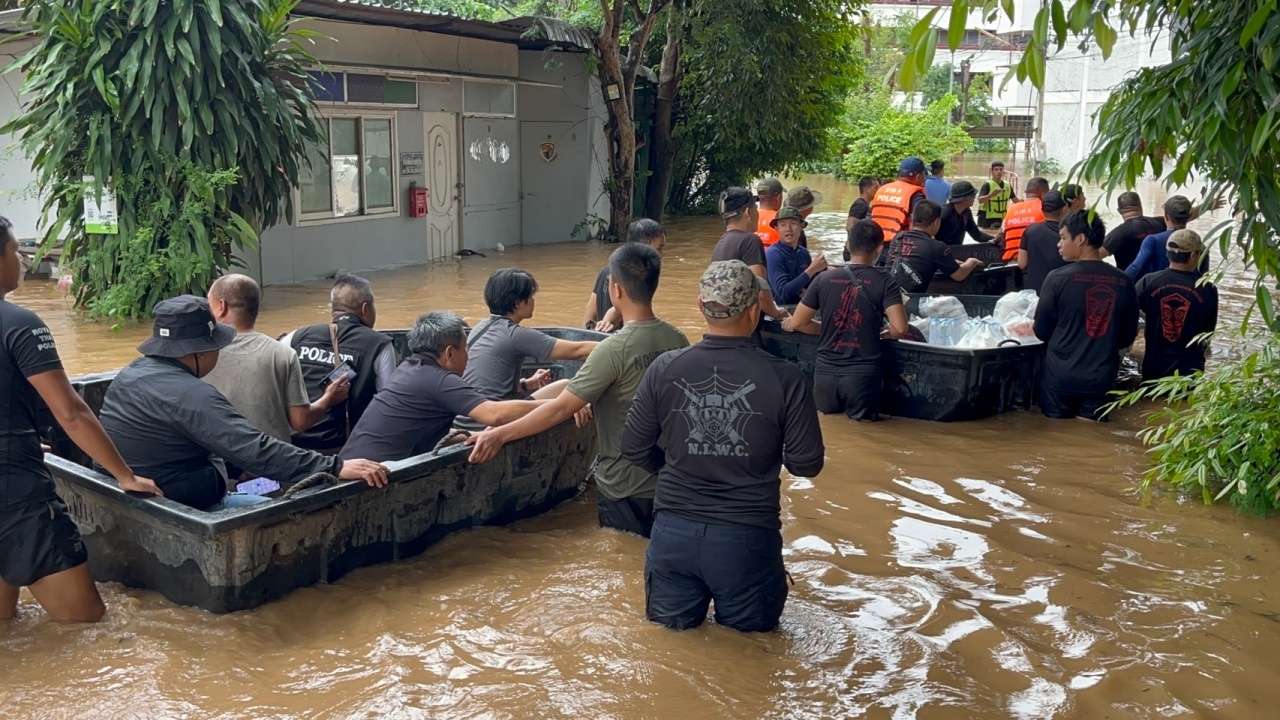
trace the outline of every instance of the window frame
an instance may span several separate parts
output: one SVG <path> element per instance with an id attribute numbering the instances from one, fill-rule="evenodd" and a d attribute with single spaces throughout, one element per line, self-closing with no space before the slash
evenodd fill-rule
<path id="1" fill-rule="evenodd" d="M 462 116 L 470 118 L 505 119 L 514 119 L 518 117 L 519 99 L 519 82 L 515 80 L 480 78 L 472 78 L 468 77 L 463 79 L 463 109 Z M 510 86 L 512 91 L 512 106 L 513 110 L 510 114 L 486 112 L 470 112 L 466 110 L 466 93 L 468 84 L 505 85 Z"/>
<path id="2" fill-rule="evenodd" d="M 398 113 L 393 110 L 382 112 L 354 108 L 348 109 L 330 105 L 320 115 L 320 119 L 326 124 L 328 145 L 326 150 L 329 161 L 330 207 L 324 211 L 304 213 L 301 182 L 295 188 L 295 206 L 298 210 L 298 225 L 317 225 L 350 222 L 400 215 L 400 200 L 397 153 L 399 143 L 397 127 Z M 337 194 L 333 179 L 333 133 L 331 120 L 354 117 L 357 121 L 357 136 L 359 144 L 360 170 L 360 189 L 359 212 L 341 216 L 336 216 Z M 390 121 L 390 165 L 388 169 L 391 181 L 391 205 L 387 207 L 368 208 L 367 176 L 363 169 L 366 158 L 365 135 L 365 120 Z"/>

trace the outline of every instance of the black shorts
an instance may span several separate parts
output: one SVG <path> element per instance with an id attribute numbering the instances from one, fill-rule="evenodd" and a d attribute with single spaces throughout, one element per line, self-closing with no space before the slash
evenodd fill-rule
<path id="1" fill-rule="evenodd" d="M 1070 419 L 1078 417 L 1105 423 L 1108 419 L 1100 415 L 1101 408 L 1109 402 L 1106 393 L 1070 393 L 1057 391 L 1041 387 L 1039 404 L 1043 414 L 1047 417 L 1055 419 Z"/>
<path id="2" fill-rule="evenodd" d="M 598 514 L 600 527 L 616 529 L 649 538 L 651 534 L 654 517 L 654 498 L 631 497 L 618 500 L 610 500 L 601 495 L 598 498 Z"/>
<path id="3" fill-rule="evenodd" d="M 787 579 L 783 564 L 781 535 L 778 530 L 744 525 L 723 525 L 694 522 L 665 513 L 655 518 L 651 541 L 645 558 L 646 619 L 677 630 L 696 627 L 704 622 L 711 600 L 715 601 L 715 622 L 745 632 L 768 632 L 777 627 L 788 594 Z"/>
<path id="4" fill-rule="evenodd" d="M 43 578 L 84 564 L 89 557 L 76 525 L 68 515 L 66 505 L 59 499 L 55 498 L 47 501 L 33 503 L 19 508 L 0 511 L 0 576 L 7 584 L 17 587 L 31 586 Z"/>
<path id="5" fill-rule="evenodd" d="M 823 414 L 845 413 L 850 419 L 872 421 L 879 420 L 879 410 L 883 386 L 883 377 L 878 368 L 872 372 L 845 374 L 829 374 L 817 371 L 814 376 L 814 397 L 817 408 Z"/>

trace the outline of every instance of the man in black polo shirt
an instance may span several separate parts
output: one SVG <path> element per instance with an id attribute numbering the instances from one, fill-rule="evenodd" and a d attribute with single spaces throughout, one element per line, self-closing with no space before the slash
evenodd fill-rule
<path id="1" fill-rule="evenodd" d="M 390 337 L 373 330 L 377 316 L 371 283 L 361 277 L 349 275 L 336 279 L 331 291 L 332 321 L 301 328 L 284 336 L 280 341 L 293 348 L 299 358 L 310 402 L 315 403 L 324 395 L 330 374 L 345 362 L 355 376 L 348 374 L 350 389 L 347 401 L 330 406 L 322 419 L 306 431 L 292 436 L 297 446 L 324 452 L 335 452 L 341 448 L 375 394 L 384 384 L 396 367 L 396 356 Z"/>
<path id="2" fill-rule="evenodd" d="M 947 203 L 941 206 L 941 220 L 936 239 L 950 246 L 963 244 L 966 234 L 976 242 L 990 242 L 991 238 L 981 232 L 974 219 L 972 209 L 978 191 L 969 181 L 960 180 L 952 185 Z"/>
<path id="3" fill-rule="evenodd" d="M 954 258 L 949 247 L 934 238 L 940 226 L 941 209 L 938 204 L 924 199 L 912 210 L 911 229 L 897 234 L 889 245 L 887 256 L 887 266 L 899 286 L 908 293 L 926 293 L 935 274 L 940 272 L 956 281 L 964 280 L 983 263 L 976 258 L 970 258 L 961 263 Z"/>
<path id="4" fill-rule="evenodd" d="M 447 311 L 435 311 L 420 316 L 407 336 L 408 345 L 413 354 L 400 365 L 374 399 L 354 428 L 350 439 L 339 454 L 342 459 L 364 457 L 385 461 L 400 460 L 431 451 L 447 433 L 457 416 L 470 417 L 487 426 L 500 426 L 520 418 L 546 401 L 539 400 L 489 400 L 462 379 L 468 360 L 467 329 L 460 315 Z"/>
<path id="5" fill-rule="evenodd" d="M 762 240 L 755 232 L 758 225 L 759 212 L 757 207 L 758 197 L 741 187 L 731 187 L 720 196 L 719 211 L 726 225 L 726 230 L 713 249 L 712 262 L 738 260 L 746 264 L 757 277 L 760 291 L 759 301 L 762 312 L 780 321 L 789 316 L 789 312 L 776 306 L 767 277 L 765 251 Z"/>
<path id="6" fill-rule="evenodd" d="M 788 591 L 782 559 L 779 468 L 784 465 L 793 475 L 813 477 L 823 468 L 825 450 L 810 384 L 797 366 L 767 353 L 751 338 L 759 320 L 758 287 L 751 271 L 739 261 L 713 262 L 701 278 L 699 307 L 706 318 L 707 332 L 702 341 L 689 348 L 667 352 L 652 363 L 642 379 L 626 421 L 621 448 L 623 458 L 657 475 L 654 524 L 646 561 L 646 617 L 675 630 L 696 627 L 705 620 L 710 601 L 715 600 L 717 623 L 743 631 L 769 631 L 777 626 Z"/>
<path id="7" fill-rule="evenodd" d="M 1061 223 L 1059 250 L 1067 265 L 1048 274 L 1040 293 L 1034 320 L 1034 334 L 1047 345 L 1042 377 L 1040 405 L 1043 413 L 1050 418 L 1063 419 L 1077 417 L 1090 420 L 1103 420 L 1100 411 L 1107 401 L 1107 393 L 1115 386 L 1122 350 L 1131 345 L 1137 334 L 1138 306 L 1133 283 L 1125 273 L 1103 261 L 1100 256 L 1105 234 L 1105 226 L 1099 217 L 1090 218 L 1088 210 L 1078 210 L 1066 216 Z"/>
<path id="8" fill-rule="evenodd" d="M 1046 220 L 1027 226 L 1020 245 L 1017 263 L 1024 273 L 1024 281 L 1027 289 L 1040 291 L 1046 278 L 1050 272 L 1067 264 L 1058 250 L 1059 240 L 1059 223 L 1069 205 L 1059 190 L 1051 190 L 1042 197 L 1042 211 Z"/>

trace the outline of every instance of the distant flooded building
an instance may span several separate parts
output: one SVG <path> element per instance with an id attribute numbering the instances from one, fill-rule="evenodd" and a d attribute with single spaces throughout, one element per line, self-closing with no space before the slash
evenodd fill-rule
<path id="1" fill-rule="evenodd" d="M 258 250 L 243 260 L 263 284 L 299 282 L 354 271 L 425 262 L 454 255 L 460 250 L 566 241 L 589 214 L 608 216 L 603 177 L 607 167 L 603 131 L 605 113 L 597 82 L 585 67 L 586 39 L 572 36 L 550 38 L 534 29 L 533 18 L 491 23 L 366 5 L 350 0 L 303 0 L 294 11 L 306 27 L 334 40 L 318 40 L 312 51 L 322 65 L 313 70 L 329 141 L 311 154 L 311 169 L 296 188 L 294 221 L 265 230 Z M 0 160 L 0 212 L 11 218 L 20 237 L 36 237 L 40 203 L 29 161 L 12 147 Z M 10 91 L 0 98 L 0 119 L 19 112 L 20 72 L 3 76 Z M 21 11 L 0 12 L 0 33 L 15 33 Z M 9 53 L 20 54 L 32 41 L 11 43 Z"/>

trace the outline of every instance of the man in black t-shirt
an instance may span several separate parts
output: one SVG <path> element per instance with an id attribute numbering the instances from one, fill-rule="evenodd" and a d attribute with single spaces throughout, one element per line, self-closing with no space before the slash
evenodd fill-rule
<path id="1" fill-rule="evenodd" d="M 1101 257 L 1116 256 L 1116 266 L 1122 270 L 1127 269 L 1137 256 L 1144 238 L 1151 234 L 1167 231 L 1167 226 L 1163 217 L 1148 217 L 1143 215 L 1143 208 L 1140 196 L 1135 192 L 1124 192 L 1117 198 L 1117 208 L 1123 220 L 1105 237 Z"/>
<path id="2" fill-rule="evenodd" d="M 712 262 L 738 260 L 746 264 L 757 277 L 760 289 L 759 303 L 762 313 L 781 321 L 790 314 L 776 305 L 767 278 L 764 243 L 755 232 L 758 225 L 758 198 L 745 188 L 731 187 L 720 196 L 719 211 L 726 225 L 726 230 L 713 249 Z"/>
<path id="3" fill-rule="evenodd" d="M 106 610 L 88 568 L 87 553 L 75 523 L 55 491 L 53 477 L 45 465 L 37 421 L 38 405 L 42 400 L 69 438 L 114 477 L 122 490 L 161 496 L 153 480 L 136 476 L 122 458 L 85 402 L 73 389 L 62 366 L 51 331 L 36 314 L 3 298 L 19 287 L 23 270 L 10 220 L 0 217 L 0 386 L 6 389 L 0 396 L 0 504 L 0 622 L 15 617 L 19 589 L 25 586 L 53 619 L 61 621 L 96 622 Z"/>
<path id="4" fill-rule="evenodd" d="M 1077 417 L 1102 421 L 1100 411 L 1107 401 L 1107 394 L 1115 385 L 1122 350 L 1131 345 L 1136 336 L 1138 317 L 1137 299 L 1132 282 L 1125 273 L 1101 260 L 1100 253 L 1106 229 L 1100 218 L 1090 218 L 1088 210 L 1080 210 L 1065 216 L 1060 227 L 1059 252 L 1069 264 L 1050 273 L 1041 289 L 1034 322 L 1035 335 L 1047 345 L 1042 377 L 1040 405 L 1045 416 L 1062 419 Z"/>
<path id="5" fill-rule="evenodd" d="M 883 247 L 883 230 L 873 220 L 860 220 L 850 232 L 846 249 L 852 259 L 850 266 L 833 268 L 817 276 L 806 292 L 792 317 L 783 323 L 784 330 L 821 335 L 816 361 L 814 395 L 818 410 L 825 414 L 843 412 L 853 420 L 878 421 L 882 386 L 881 341 L 882 320 L 889 319 L 889 338 L 905 337 L 908 323 L 900 289 L 884 269 L 873 266 Z"/>
<path id="6" fill-rule="evenodd" d="M 1017 264 L 1024 272 L 1025 288 L 1039 292 L 1048 274 L 1052 271 L 1067 264 L 1058 250 L 1060 221 L 1068 206 L 1061 192 L 1056 190 L 1051 190 L 1042 197 L 1042 211 L 1046 219 L 1042 222 L 1034 223 L 1025 229 L 1020 245 Z"/>
<path id="7" fill-rule="evenodd" d="M 613 308 L 609 298 L 609 263 L 606 263 L 598 273 L 586 307 L 584 318 L 584 327 L 606 333 L 612 333 L 621 327 L 621 317 L 619 312 Z M 641 218 L 632 222 L 628 229 L 627 242 L 647 244 L 658 252 L 659 256 L 663 256 L 667 240 L 666 231 L 662 224 L 649 218 Z"/>
<path id="8" fill-rule="evenodd" d="M 645 565 L 646 615 L 649 620 L 680 631 L 704 623 L 711 600 L 715 600 L 715 622 L 744 632 L 766 632 L 776 628 L 788 593 L 782 554 L 779 469 L 784 466 L 795 476 L 814 477 L 823 469 L 825 448 L 810 385 L 797 365 L 768 354 L 752 337 L 759 321 L 758 289 L 751 271 L 739 261 L 713 262 L 700 279 L 699 308 L 706 318 L 707 332 L 700 343 L 660 355 L 646 370 L 627 417 L 621 443 L 621 457 L 657 476 L 654 504 L 655 517 Z"/>
<path id="9" fill-rule="evenodd" d="M 964 244 L 966 234 L 976 242 L 990 242 L 992 238 L 982 233 L 975 221 L 972 211 L 977 191 L 969 181 L 959 180 L 952 185 L 947 203 L 942 205 L 940 226 L 935 238 L 949 246 Z"/>
<path id="10" fill-rule="evenodd" d="M 1210 283 L 1201 283 L 1199 269 L 1205 248 L 1199 234 L 1185 229 L 1174 232 L 1167 241 L 1167 251 L 1170 262 L 1170 268 L 1146 275 L 1137 282 L 1136 291 L 1140 310 L 1146 319 L 1145 350 L 1142 366 L 1143 380 L 1151 380 L 1176 374 L 1187 375 L 1204 370 L 1207 344 L 1194 342 L 1195 337 L 1216 330 L 1219 298 L 1216 287 Z"/>
<path id="11" fill-rule="evenodd" d="M 949 246 L 933 238 L 940 226 L 941 209 L 938 204 L 924 199 L 913 209 L 910 230 L 898 233 L 889 245 L 886 258 L 891 275 L 901 288 L 909 293 L 926 293 L 935 274 L 940 272 L 956 281 L 964 280 L 983 263 L 978 259 L 970 258 L 961 263 L 952 256 Z"/>
<path id="12" fill-rule="evenodd" d="M 859 196 L 850 206 L 846 223 L 846 231 L 850 231 L 856 222 L 868 217 L 870 210 L 870 204 L 880 186 L 880 182 L 874 176 L 864 175 L 859 180 Z"/>

